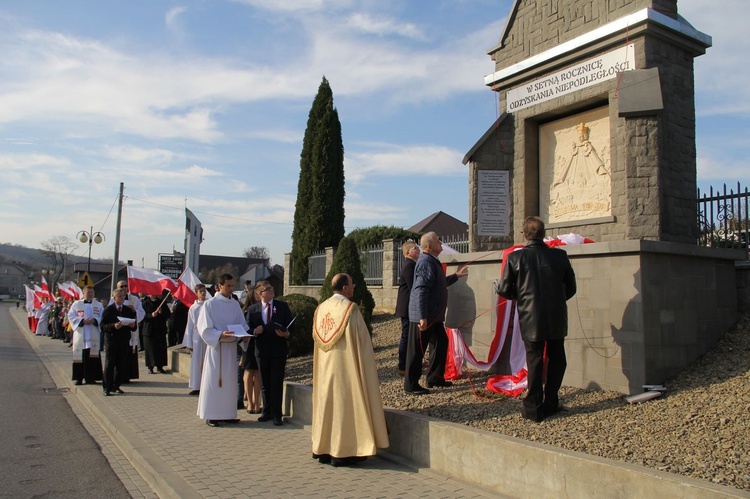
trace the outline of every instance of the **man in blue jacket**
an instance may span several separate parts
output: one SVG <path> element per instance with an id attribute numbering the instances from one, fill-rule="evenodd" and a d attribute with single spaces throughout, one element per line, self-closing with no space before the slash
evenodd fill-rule
<path id="1" fill-rule="evenodd" d="M 466 266 L 461 267 L 456 274 L 446 276 L 438 257 L 442 251 L 442 243 L 434 231 L 423 235 L 420 241 L 422 251 L 415 266 L 414 279 L 409 301 L 409 334 L 406 358 L 406 367 L 404 387 L 406 392 L 418 395 L 429 394 L 429 390 L 418 384 L 422 373 L 422 362 L 426 348 L 430 346 L 429 370 L 426 376 L 428 387 L 445 387 L 453 385 L 444 378 L 448 341 L 444 323 L 448 299 L 447 287 L 467 275 Z"/>
<path id="2" fill-rule="evenodd" d="M 521 413 L 525 418 L 538 422 L 560 410 L 558 394 L 567 365 L 564 347 L 564 339 L 567 334 L 568 322 L 566 301 L 576 294 L 575 276 L 566 252 L 561 249 L 548 247 L 544 242 L 545 230 L 543 221 L 537 217 L 529 217 L 524 221 L 523 232 L 527 243 L 525 247 L 508 255 L 498 292 L 502 296 L 510 300 L 516 300 L 520 328 L 526 351 L 528 391 L 524 399 Z M 543 387 L 543 360 L 545 349 L 548 361 L 546 382 Z"/>

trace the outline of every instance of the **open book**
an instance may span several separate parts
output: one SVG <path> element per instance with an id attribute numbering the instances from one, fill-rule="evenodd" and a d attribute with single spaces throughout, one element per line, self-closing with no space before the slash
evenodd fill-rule
<path id="1" fill-rule="evenodd" d="M 297 315 L 296 314 L 292 320 L 291 320 L 287 326 L 284 326 L 274 321 L 274 325 L 278 327 L 277 328 L 283 331 L 288 331 L 289 327 L 293 324 L 297 317 Z"/>

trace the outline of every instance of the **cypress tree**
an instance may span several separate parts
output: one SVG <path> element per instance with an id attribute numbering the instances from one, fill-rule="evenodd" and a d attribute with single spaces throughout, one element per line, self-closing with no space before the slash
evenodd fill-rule
<path id="1" fill-rule="evenodd" d="M 350 299 L 358 305 L 366 323 L 369 331 L 372 332 L 372 327 L 371 323 L 373 310 L 375 305 L 372 295 L 368 289 L 361 268 L 361 263 L 358 250 L 356 244 L 353 239 L 349 237 L 345 237 L 340 241 L 330 269 L 321 290 L 320 303 L 334 295 L 330 285 L 335 274 L 344 273 L 349 275 L 355 285 L 354 295 Z"/>
<path id="2" fill-rule="evenodd" d="M 297 284 L 305 284 L 308 276 L 308 257 L 314 252 L 336 244 L 344 235 L 344 150 L 338 113 L 333 103 L 333 94 L 327 79 L 323 77 L 309 114 L 300 160 L 300 173 L 295 211 L 291 253 L 292 267 L 292 283 Z"/>

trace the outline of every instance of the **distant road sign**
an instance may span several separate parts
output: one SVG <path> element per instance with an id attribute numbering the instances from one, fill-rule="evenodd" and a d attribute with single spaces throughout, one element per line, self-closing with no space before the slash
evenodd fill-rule
<path id="1" fill-rule="evenodd" d="M 163 254 L 159 254 L 159 272 L 173 279 L 178 280 L 184 269 L 184 255 Z"/>
<path id="2" fill-rule="evenodd" d="M 93 280 L 91 278 L 88 273 L 89 272 L 84 272 L 79 279 L 77 283 L 79 287 L 89 286 L 93 286 L 94 284 Z"/>

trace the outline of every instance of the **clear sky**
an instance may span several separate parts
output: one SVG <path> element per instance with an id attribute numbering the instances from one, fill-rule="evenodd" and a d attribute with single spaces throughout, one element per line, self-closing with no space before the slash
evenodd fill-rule
<path id="1" fill-rule="evenodd" d="M 267 246 L 274 263 L 283 264 L 283 254 L 290 250 L 301 144 L 310 107 L 323 75 L 330 81 L 342 125 L 346 181 L 346 230 L 378 224 L 408 227 L 439 209 L 468 222 L 468 175 L 460 160 L 497 117 L 496 95 L 484 86 L 483 77 L 495 69 L 486 51 L 499 41 L 512 0 L 204 0 L 170 1 L 26 0 L 0 2 L 0 242 L 36 246 L 53 235 L 73 236 L 91 226 L 106 233 L 107 242 L 93 248 L 93 258 L 113 257 L 118 183 L 125 182 L 120 258 L 155 268 L 158 253 L 183 248 L 185 205 L 197 214 L 204 227 L 203 253 L 239 256 L 250 246 Z M 699 30 L 712 36 L 714 46 L 696 61 L 696 96 L 699 186 L 750 185 L 748 123 L 750 112 L 750 67 L 745 63 L 750 47 L 745 26 L 750 4 L 747 0 L 678 0 L 679 12 Z M 77 254 L 85 254 L 88 245 L 81 244 Z"/>

